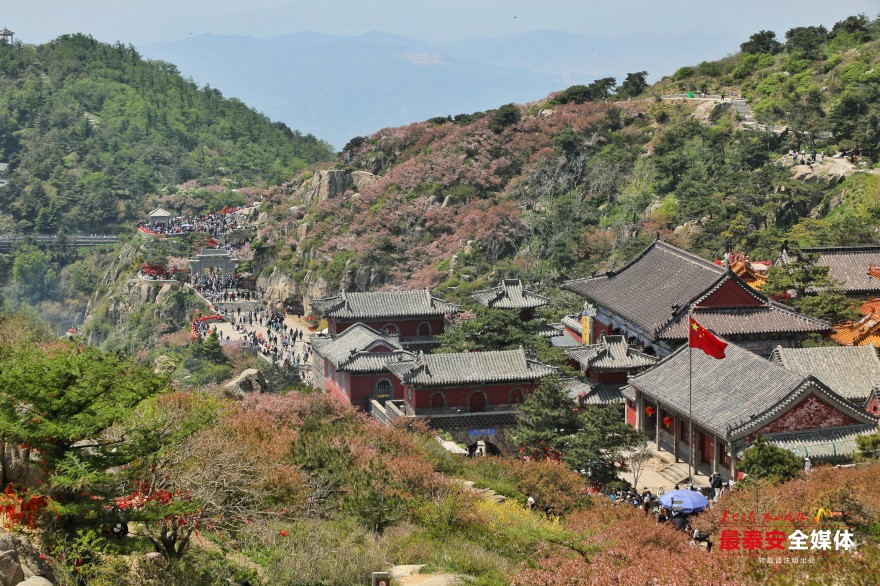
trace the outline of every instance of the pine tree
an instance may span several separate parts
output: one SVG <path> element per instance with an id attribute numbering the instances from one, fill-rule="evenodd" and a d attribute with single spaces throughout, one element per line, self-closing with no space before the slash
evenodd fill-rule
<path id="1" fill-rule="evenodd" d="M 622 452 L 645 442 L 644 435 L 631 427 L 625 422 L 619 408 L 613 404 L 606 406 L 591 406 L 580 413 L 578 430 L 563 455 L 565 461 L 576 470 L 588 470 L 593 481 L 603 483 L 615 480 L 617 476 L 617 463 Z"/>
<path id="2" fill-rule="evenodd" d="M 528 451 L 547 449 L 561 451 L 564 447 L 568 438 L 578 430 L 578 418 L 575 401 L 566 395 L 557 376 L 552 376 L 545 379 L 520 407 L 518 424 L 513 441 Z"/>
<path id="3" fill-rule="evenodd" d="M 740 469 L 751 477 L 758 479 L 768 479 L 783 482 L 797 477 L 802 467 L 801 459 L 790 451 L 768 443 L 763 435 L 758 435 L 753 445 L 744 452 L 744 456 L 740 462 Z"/>

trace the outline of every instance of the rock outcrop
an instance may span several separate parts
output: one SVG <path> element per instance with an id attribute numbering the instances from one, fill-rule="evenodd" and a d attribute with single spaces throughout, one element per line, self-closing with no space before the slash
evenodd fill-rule
<path id="1" fill-rule="evenodd" d="M 130 279 L 115 293 L 108 296 L 107 316 L 115 323 L 120 324 L 128 320 L 134 309 L 149 304 L 156 304 L 155 313 L 158 318 L 176 323 L 183 323 L 186 319 L 187 309 L 169 301 L 172 291 L 177 287 L 183 287 L 183 285 L 158 282 L 152 282 L 139 279 Z"/>
<path id="2" fill-rule="evenodd" d="M 383 272 L 374 270 L 368 266 L 349 269 L 347 264 L 346 270 L 339 282 L 330 283 L 310 270 L 299 282 L 283 271 L 276 268 L 267 276 L 260 276 L 257 281 L 257 286 L 265 291 L 270 304 L 275 307 L 302 307 L 307 309 L 312 300 L 331 296 L 342 290 L 349 291 L 362 291 L 373 290 L 386 282 L 386 276 Z"/>
<path id="3" fill-rule="evenodd" d="M 0 586 L 51 586 L 55 580 L 55 576 L 46 560 L 40 557 L 40 553 L 26 541 L 6 532 L 0 536 Z"/>
<path id="4" fill-rule="evenodd" d="M 262 373 L 256 369 L 247 369 L 242 372 L 234 379 L 223 387 L 224 393 L 227 397 L 237 400 L 243 400 L 248 393 L 261 393 L 266 392 L 268 388 L 268 384 Z"/>
<path id="5" fill-rule="evenodd" d="M 359 170 L 321 170 L 315 172 L 311 178 L 299 183 L 294 182 L 284 185 L 284 193 L 293 197 L 302 199 L 304 205 L 309 206 L 344 194 L 348 191 L 359 191 L 377 180 L 377 176 L 367 171 Z"/>
<path id="6" fill-rule="evenodd" d="M 820 183 L 830 188 L 835 186 L 847 177 L 860 170 L 857 166 L 853 164 L 844 158 L 838 158 L 826 157 L 821 162 L 813 163 L 811 166 L 806 164 L 802 165 L 797 164 L 791 165 L 792 174 L 793 178 L 806 183 Z M 786 156 L 785 161 L 789 164 L 790 159 Z"/>

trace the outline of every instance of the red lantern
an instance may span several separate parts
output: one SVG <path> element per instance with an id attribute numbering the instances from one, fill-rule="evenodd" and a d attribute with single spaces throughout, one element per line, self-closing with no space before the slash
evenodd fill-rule
<path id="1" fill-rule="evenodd" d="M 653 415 L 656 411 L 654 407 L 650 406 L 649 405 L 646 409 L 645 407 L 645 412 L 649 417 Z"/>
<path id="2" fill-rule="evenodd" d="M 674 421 L 675 420 L 671 417 L 667 416 L 662 420 L 665 426 L 668 427 L 672 425 Z"/>

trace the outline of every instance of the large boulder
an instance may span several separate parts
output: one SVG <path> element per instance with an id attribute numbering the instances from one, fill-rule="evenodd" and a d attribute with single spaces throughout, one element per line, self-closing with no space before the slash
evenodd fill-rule
<path id="1" fill-rule="evenodd" d="M 8 533 L 0 535 L 0 586 L 19 586 L 23 584 L 27 586 L 53 586 L 54 573 L 44 557 L 26 540 L 17 538 Z"/>
<path id="2" fill-rule="evenodd" d="M 243 400 L 248 393 L 260 393 L 268 391 L 268 384 L 262 373 L 256 369 L 247 369 L 238 375 L 235 379 L 228 383 L 223 388 L 225 394 L 229 397 L 238 400 Z"/>
<path id="3" fill-rule="evenodd" d="M 0 583 L 3 586 L 12 586 L 16 585 L 25 579 L 24 573 L 22 569 L 15 542 L 11 535 L 6 534 L 0 537 Z"/>
<path id="4" fill-rule="evenodd" d="M 33 576 L 19 583 L 15 586 L 54 586 L 52 582 L 45 578 L 40 576 Z"/>

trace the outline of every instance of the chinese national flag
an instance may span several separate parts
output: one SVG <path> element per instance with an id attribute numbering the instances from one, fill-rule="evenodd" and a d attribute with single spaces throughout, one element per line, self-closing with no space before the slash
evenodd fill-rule
<path id="1" fill-rule="evenodd" d="M 723 359 L 725 356 L 725 350 L 727 343 L 723 342 L 702 326 L 691 317 L 689 317 L 689 347 L 703 350 L 708 355 L 717 359 Z"/>

